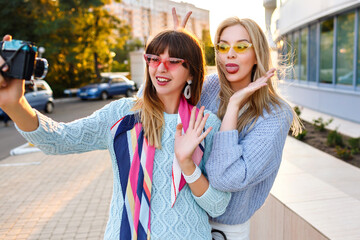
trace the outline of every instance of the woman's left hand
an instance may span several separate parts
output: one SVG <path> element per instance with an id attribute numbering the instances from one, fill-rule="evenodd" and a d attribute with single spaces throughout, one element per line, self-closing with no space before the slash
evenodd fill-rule
<path id="1" fill-rule="evenodd" d="M 250 83 L 248 86 L 236 92 L 231 96 L 229 104 L 234 104 L 237 106 L 236 107 L 240 108 L 251 95 L 259 89 L 265 86 L 267 86 L 267 81 L 273 76 L 276 69 L 272 68 L 263 76 Z"/>
<path id="2" fill-rule="evenodd" d="M 182 124 L 178 124 L 176 129 L 175 140 L 175 144 L 174 149 L 176 157 L 183 172 L 186 172 L 186 169 L 193 169 L 194 164 L 192 159 L 192 155 L 197 147 L 209 133 L 213 129 L 210 126 L 204 133 L 203 131 L 206 122 L 210 114 L 206 114 L 203 117 L 205 107 L 203 105 L 200 109 L 196 119 L 195 120 L 196 112 L 196 107 L 192 108 L 191 115 L 189 125 L 187 130 L 184 135 L 182 132 L 183 127 Z"/>

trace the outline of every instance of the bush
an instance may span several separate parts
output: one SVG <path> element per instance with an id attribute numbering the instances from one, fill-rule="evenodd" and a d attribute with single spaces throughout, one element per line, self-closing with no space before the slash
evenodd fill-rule
<path id="1" fill-rule="evenodd" d="M 360 137 L 358 138 L 352 138 L 348 139 L 348 143 L 350 147 L 352 155 L 353 154 L 358 154 L 360 151 Z"/>
<path id="2" fill-rule="evenodd" d="M 302 141 L 302 139 L 303 141 L 307 133 L 307 130 L 305 129 L 303 129 L 302 132 L 300 132 L 297 136 L 296 134 L 295 138 Z"/>
<path id="3" fill-rule="evenodd" d="M 342 135 L 337 132 L 337 130 L 332 130 L 334 131 L 330 131 L 327 137 L 327 145 L 331 147 L 340 146 L 340 147 L 344 147 L 344 143 L 343 140 Z"/>
<path id="4" fill-rule="evenodd" d="M 301 112 L 300 107 L 298 106 L 296 106 L 293 108 L 298 117 L 300 116 Z"/>
<path id="5" fill-rule="evenodd" d="M 313 119 L 313 126 L 314 126 L 316 130 L 318 130 L 322 132 L 326 130 L 325 129 L 333 120 L 331 117 L 328 121 L 324 121 L 322 117 L 317 118 L 319 119 Z"/>
<path id="6" fill-rule="evenodd" d="M 336 152 L 339 157 L 344 160 L 348 160 L 352 159 L 352 154 L 350 150 L 350 149 L 338 146 L 336 146 Z"/>

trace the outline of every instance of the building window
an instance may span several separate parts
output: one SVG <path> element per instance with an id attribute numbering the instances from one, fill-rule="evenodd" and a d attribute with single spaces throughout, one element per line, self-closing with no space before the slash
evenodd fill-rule
<path id="1" fill-rule="evenodd" d="M 355 12 L 351 12 L 351 13 L 339 15 L 337 25 L 337 56 L 336 83 L 343 85 L 353 85 L 353 70 L 354 48 L 354 32 L 355 16 Z"/>
<path id="2" fill-rule="evenodd" d="M 298 31 L 293 34 L 292 48 L 291 53 L 292 53 L 293 65 L 294 71 L 293 75 L 293 79 L 299 79 L 299 55 L 300 57 L 299 51 L 299 47 L 300 35 L 299 31 Z"/>
<path id="3" fill-rule="evenodd" d="M 300 50 L 301 48 L 300 65 L 300 80 L 307 80 L 307 47 L 308 43 L 307 39 L 308 35 L 308 30 L 309 29 L 305 28 L 301 30 L 301 45 Z"/>
<path id="4" fill-rule="evenodd" d="M 332 83 L 333 71 L 333 45 L 334 41 L 333 37 L 334 33 L 334 22 L 333 18 L 331 18 L 320 23 L 320 83 Z"/>
<path id="5" fill-rule="evenodd" d="M 309 31 L 309 55 L 308 59 L 309 63 L 309 77 L 308 81 L 312 82 L 316 82 L 317 81 L 316 77 L 317 65 L 317 26 L 318 25 L 314 24 L 310 26 Z"/>
<path id="6" fill-rule="evenodd" d="M 358 34 L 358 43 L 356 44 L 358 44 L 357 48 L 358 46 L 357 61 L 357 72 L 356 85 L 359 86 L 360 86 L 360 11 L 359 9 L 358 16 L 359 14 L 358 21 L 358 30 L 357 28 Z"/>
<path id="7" fill-rule="evenodd" d="M 162 15 L 162 23 L 163 21 L 162 25 L 166 28 L 168 27 L 168 13 L 167 12 L 163 12 Z"/>

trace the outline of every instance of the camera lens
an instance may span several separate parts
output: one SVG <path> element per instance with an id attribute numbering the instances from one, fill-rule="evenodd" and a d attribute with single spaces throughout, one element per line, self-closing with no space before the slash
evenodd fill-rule
<path id="1" fill-rule="evenodd" d="M 44 79 L 48 71 L 48 61 L 44 58 L 36 58 L 36 62 L 34 72 L 34 78 L 39 79 Z"/>

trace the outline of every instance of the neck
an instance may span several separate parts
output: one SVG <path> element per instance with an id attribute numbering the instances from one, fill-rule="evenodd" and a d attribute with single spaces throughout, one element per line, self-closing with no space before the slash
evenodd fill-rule
<path id="1" fill-rule="evenodd" d="M 231 89 L 235 91 L 233 92 L 236 92 L 248 86 L 251 82 L 251 74 L 242 79 L 241 80 L 229 82 L 230 84 Z"/>
<path id="2" fill-rule="evenodd" d="M 178 109 L 180 101 L 180 96 L 159 96 L 160 99 L 164 105 L 164 111 L 169 114 L 174 114 L 178 113 Z"/>

